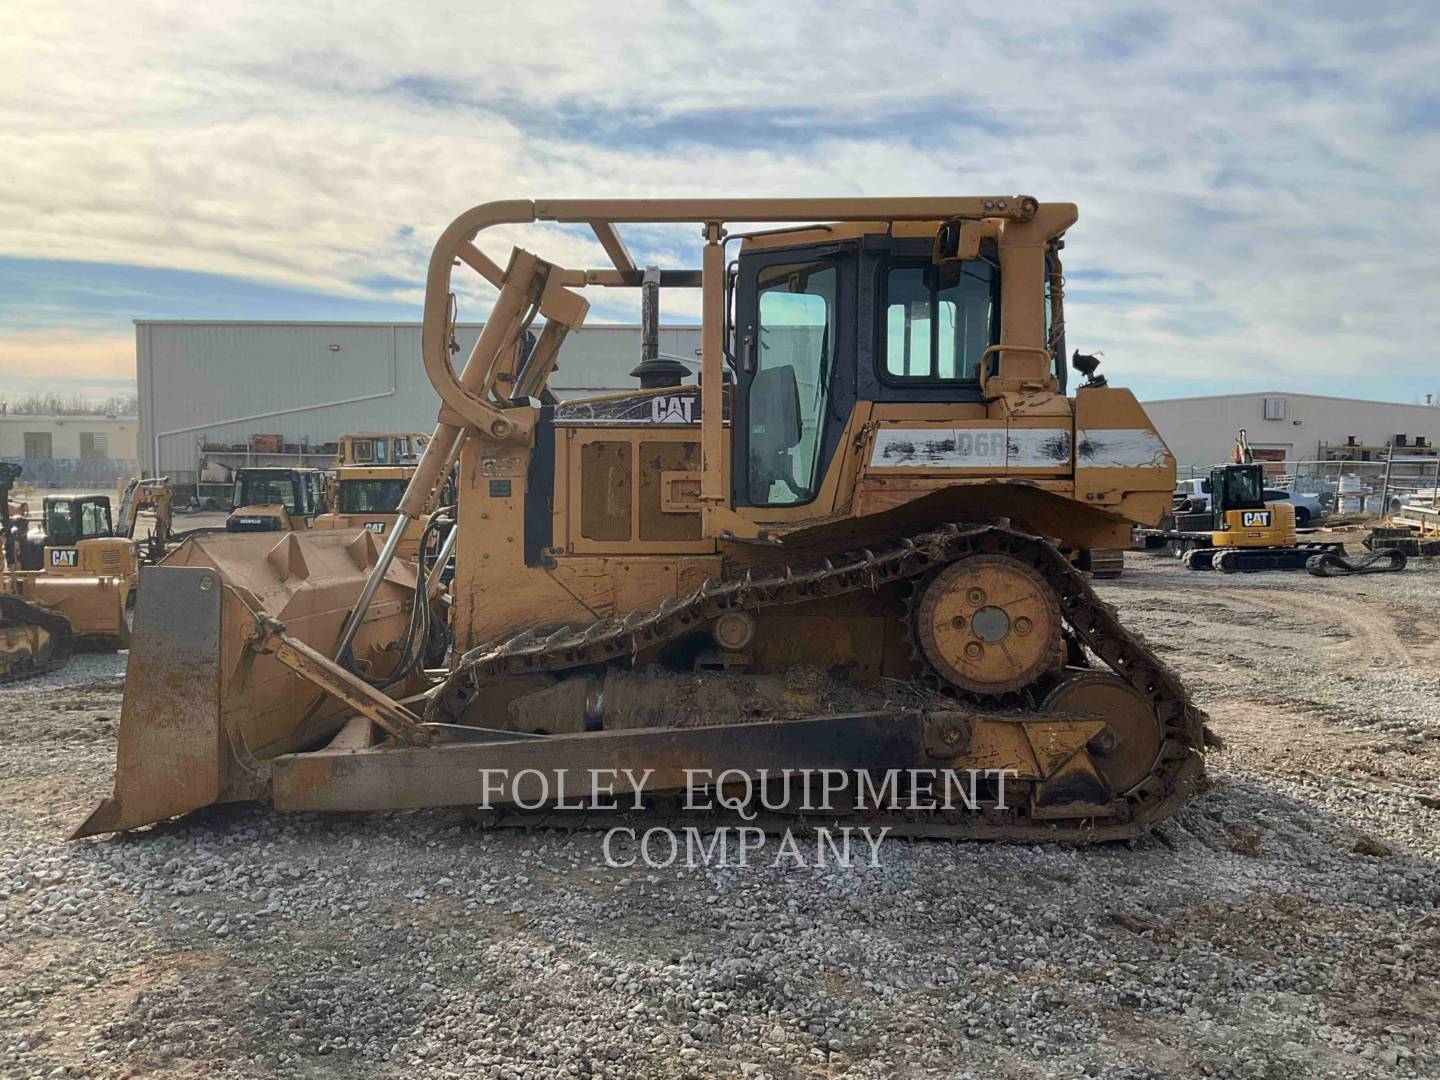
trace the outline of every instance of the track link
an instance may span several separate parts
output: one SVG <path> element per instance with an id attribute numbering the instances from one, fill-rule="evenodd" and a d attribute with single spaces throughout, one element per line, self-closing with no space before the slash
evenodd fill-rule
<path id="1" fill-rule="evenodd" d="M 74 647 L 74 638 L 70 622 L 62 616 L 14 595 L 0 594 L 0 627 L 11 625 L 37 625 L 50 633 L 50 657 L 46 663 L 38 666 L 29 664 L 0 673 L 0 683 L 9 683 L 39 676 L 61 669 L 68 663 Z"/>
<path id="2" fill-rule="evenodd" d="M 1088 842 L 1135 838 L 1175 813 L 1204 775 L 1205 716 L 1190 700 L 1177 675 L 1138 636 L 1122 627 L 1113 609 L 1100 600 L 1079 570 L 1050 542 L 1001 523 L 973 525 L 951 524 L 894 540 L 884 547 L 848 551 L 799 568 L 786 565 L 759 575 L 752 572 L 725 580 L 709 580 L 687 596 L 669 598 L 656 608 L 543 635 L 531 632 L 475 648 L 462 656 L 431 701 L 427 718 L 433 722 L 456 723 L 475 694 L 512 676 L 559 673 L 631 660 L 640 652 L 701 627 L 729 611 L 759 611 L 919 579 L 960 559 L 981 554 L 1005 554 L 1031 565 L 1053 589 L 1070 635 L 1153 704 L 1162 734 L 1162 748 L 1152 773 L 1123 796 L 1124 811 L 1112 817 L 1036 822 L 1018 814 L 1000 821 L 991 813 L 973 813 L 974 821 L 956 821 L 949 815 L 871 813 L 844 823 L 890 826 L 897 835 L 940 837 Z M 522 826 L 538 823 L 534 815 L 505 813 L 491 822 Z M 981 709 L 1013 704 L 1013 696 L 1003 703 L 957 692 L 955 696 Z M 786 825 L 825 826 L 826 820 L 786 818 Z M 704 826 L 706 821 L 686 817 L 679 823 Z M 539 814 L 552 825 L 556 815 Z"/>

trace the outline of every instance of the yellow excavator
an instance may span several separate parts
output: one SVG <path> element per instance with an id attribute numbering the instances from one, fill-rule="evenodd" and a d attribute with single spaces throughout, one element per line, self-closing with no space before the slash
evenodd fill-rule
<path id="1" fill-rule="evenodd" d="M 1186 568 L 1193 570 L 1216 570 L 1226 573 L 1305 569 L 1314 556 L 1344 556 L 1344 542 L 1298 541 L 1296 508 L 1289 501 L 1266 501 L 1263 466 L 1255 460 L 1244 428 L 1237 435 L 1230 463 L 1213 468 L 1210 475 L 1210 511 L 1213 528 L 1207 535 L 1189 542 L 1181 557 Z"/>
<path id="2" fill-rule="evenodd" d="M 173 536 L 173 488 L 168 477 L 144 478 L 136 477 L 120 483 L 116 527 L 118 534 L 134 540 L 138 527 L 140 511 L 149 510 L 154 522 L 144 542 L 146 562 L 157 562 L 163 557 Z"/>
<path id="3" fill-rule="evenodd" d="M 76 648 L 121 649 L 129 645 L 127 609 L 138 571 L 131 541 L 113 534 L 108 500 L 105 496 L 46 497 L 40 528 L 26 528 L 28 521 L 12 519 L 9 492 L 20 472 L 20 466 L 0 461 L 0 536 L 4 536 L 3 565 L 0 569 L 0 682 L 42 674 L 62 668 Z"/>
<path id="4" fill-rule="evenodd" d="M 1024 196 L 914 198 L 523 200 L 483 204 L 459 216 L 436 242 L 426 282 L 421 358 L 442 408 L 382 546 L 366 528 L 192 537 L 145 575 L 125 688 L 114 791 L 75 832 L 79 836 L 134 828 L 213 803 L 260 799 L 282 810 L 354 811 L 472 804 L 496 824 L 614 819 L 596 804 L 579 817 L 556 802 L 574 771 L 604 774 L 606 795 L 670 821 L 700 789 L 747 795 L 690 822 L 711 827 L 730 816 L 770 830 L 843 822 L 922 836 L 1082 843 L 1139 836 L 1176 812 L 1203 776 L 1204 718 L 1165 662 L 1098 597 L 1078 564 L 1085 552 L 1125 547 L 1133 523 L 1155 523 L 1169 507 L 1175 461 L 1131 392 L 1111 386 L 1076 352 L 1083 382 L 1068 393 L 1061 253 L 1077 208 Z M 696 376 L 645 349 L 637 389 L 593 400 L 557 401 L 548 384 L 567 334 L 583 326 L 587 289 L 640 288 L 650 326 L 665 290 L 699 291 L 702 353 Z M 424 619 L 437 577 L 397 557 L 408 528 L 432 503 L 454 464 L 452 651 L 443 666 L 423 662 Z M 494 226 L 541 226 L 589 227 L 610 265 L 570 268 L 518 247 L 496 262 L 477 239 Z M 687 266 L 642 269 L 630 256 L 623 226 L 693 224 L 698 256 Z M 496 291 L 481 334 L 457 372 L 455 266 L 473 270 Z M 847 783 L 817 810 L 807 781 L 818 771 Z M 969 775 L 969 798 L 937 800 L 937 778 Z"/>

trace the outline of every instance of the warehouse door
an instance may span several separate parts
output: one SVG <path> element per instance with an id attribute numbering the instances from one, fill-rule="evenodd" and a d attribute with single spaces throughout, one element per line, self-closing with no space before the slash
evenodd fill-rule
<path id="1" fill-rule="evenodd" d="M 1256 462 L 1262 464 L 1264 475 L 1273 476 L 1284 474 L 1287 470 L 1286 463 L 1290 458 L 1293 444 L 1279 444 L 1259 445 L 1251 444 L 1252 456 Z"/>

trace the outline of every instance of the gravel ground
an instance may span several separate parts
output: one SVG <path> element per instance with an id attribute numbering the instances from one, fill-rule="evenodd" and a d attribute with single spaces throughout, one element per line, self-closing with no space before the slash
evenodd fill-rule
<path id="1" fill-rule="evenodd" d="M 459 810 L 368 816 L 282 816 L 250 807 L 216 809 L 130 837 L 68 844 L 63 836 L 109 787 L 124 657 L 86 657 L 61 676 L 0 691 L 8 728 L 0 753 L 0 1070 L 5 1076 L 880 1077 L 1440 1076 L 1440 626 L 1440 570 L 1413 566 L 1401 576 L 1321 580 L 1298 574 L 1230 578 L 1186 573 L 1161 556 L 1130 555 L 1125 577 L 1099 587 L 1182 673 L 1228 745 L 1211 756 L 1212 787 L 1152 839 L 1086 850 L 887 841 L 874 868 L 658 870 L 607 868 L 597 834 L 479 832 Z"/>

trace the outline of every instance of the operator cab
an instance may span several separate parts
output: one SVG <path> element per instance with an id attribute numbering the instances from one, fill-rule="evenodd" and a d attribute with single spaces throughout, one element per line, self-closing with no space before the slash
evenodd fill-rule
<path id="1" fill-rule="evenodd" d="M 77 570 L 81 567 L 80 545 L 83 541 L 114 537 L 110 500 L 104 496 L 53 496 L 43 499 L 41 521 L 32 524 L 22 543 L 20 557 L 22 570 L 37 571 L 44 569 Z"/>
<path id="2" fill-rule="evenodd" d="M 86 496 L 77 498 L 47 497 L 43 501 L 44 528 L 48 543 L 55 546 L 76 544 L 83 540 L 114 535 L 109 498 L 102 496 Z"/>
<path id="3" fill-rule="evenodd" d="M 342 468 L 349 466 L 412 466 L 418 462 L 420 456 L 429 440 L 429 436 L 422 433 L 375 433 L 344 434 L 340 439 L 336 465 Z"/>
<path id="4" fill-rule="evenodd" d="M 234 509 L 226 522 L 226 530 L 231 532 L 284 531 L 309 528 L 312 521 L 323 509 L 324 473 L 317 468 L 242 468 L 237 472 L 233 492 Z"/>
<path id="5" fill-rule="evenodd" d="M 1260 464 L 1225 465 L 1214 470 L 1209 484 L 1211 491 L 1217 521 L 1223 521 L 1223 516 L 1227 511 L 1240 510 L 1261 510 L 1266 506 L 1263 471 Z"/>
<path id="6" fill-rule="evenodd" d="M 783 236 L 761 236 L 741 249 L 734 303 L 735 322 L 730 357 L 736 369 L 736 439 L 732 484 L 735 506 L 799 506 L 813 502 L 856 402 L 916 403 L 980 401 L 981 368 L 991 347 L 1000 341 L 999 269 L 993 242 L 980 247 L 972 259 L 935 263 L 932 238 L 866 234 L 842 241 L 776 248 Z"/>

